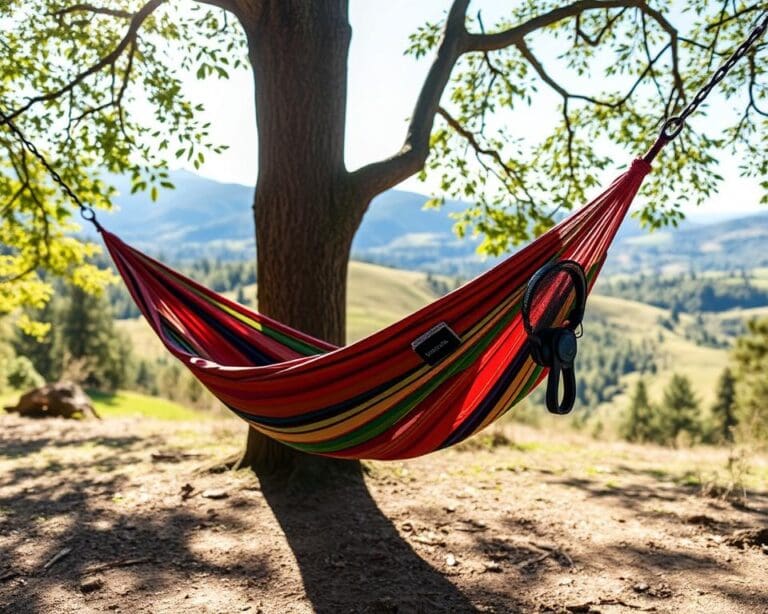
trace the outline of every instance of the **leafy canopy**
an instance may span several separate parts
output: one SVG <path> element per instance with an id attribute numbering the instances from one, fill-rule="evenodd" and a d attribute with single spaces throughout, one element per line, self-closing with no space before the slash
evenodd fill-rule
<path id="1" fill-rule="evenodd" d="M 229 70 L 245 67 L 242 34 L 231 25 L 221 10 L 200 6 L 180 12 L 177 5 L 160 6 L 163 2 L 113 2 L 94 5 L 56 0 L 0 0 L 0 110 L 41 150 L 82 201 L 98 208 L 108 208 L 115 193 L 108 180 L 111 173 L 131 176 L 133 191 L 148 190 L 154 200 L 160 188 L 172 188 L 167 171 L 169 159 L 182 157 L 199 167 L 208 151 L 221 151 L 224 147 L 211 142 L 208 125 L 199 118 L 202 108 L 185 97 L 180 76 L 185 71 L 194 71 L 199 78 L 227 78 Z M 103 288 L 112 276 L 89 263 L 98 250 L 95 243 L 75 238 L 80 227 L 76 208 L 51 181 L 38 161 L 21 145 L 15 134 L 0 122 L 0 315 L 23 305 L 39 308 L 51 298 L 50 274 L 60 276 L 91 293 Z M 45 327 L 22 318 L 22 328 L 40 336 Z"/>
<path id="2" fill-rule="evenodd" d="M 457 220 L 457 233 L 483 235 L 482 250 L 496 254 L 547 229 L 562 212 L 582 203 L 599 186 L 602 171 L 617 160 L 641 153 L 656 135 L 663 118 L 675 114 L 738 44 L 766 7 L 759 3 L 650 0 L 577 0 L 567 5 L 555 0 L 513 2 L 504 20 L 487 29 L 480 14 L 465 20 L 468 0 L 453 0 L 450 13 L 466 23 L 427 23 L 413 33 L 407 52 L 417 57 L 435 56 L 435 66 L 440 66 L 438 47 L 452 36 L 465 47 L 443 66 L 452 76 L 446 92 L 428 90 L 441 79 L 425 82 L 426 97 L 414 117 L 428 130 L 435 118 L 424 174 L 438 174 L 443 193 L 475 202 Z M 180 75 L 191 72 L 199 78 L 227 78 L 231 70 L 246 67 L 246 42 L 239 21 L 264 2 L 158 0 L 80 3 L 63 0 L 0 0 L 0 109 L 45 152 L 66 182 L 91 206 L 107 208 L 113 193 L 108 174 L 128 174 L 135 190 L 147 190 L 156 198 L 159 189 L 172 187 L 167 174 L 168 159 L 183 158 L 199 167 L 209 152 L 223 148 L 212 141 L 200 107 L 185 94 Z M 5 124 L 0 124 L 0 314 L 25 304 L 42 305 L 52 294 L 45 272 L 65 277 L 89 291 L 103 286 L 109 277 L 88 264 L 97 247 L 73 237 L 78 228 L 73 208 Z M 763 39 L 720 85 L 718 96 L 667 149 L 647 183 L 639 217 L 652 228 L 680 221 L 683 201 L 700 202 L 718 188 L 717 155 L 738 155 L 744 175 L 760 177 L 768 192 L 766 51 Z M 552 126 L 540 126 L 541 139 L 520 139 L 518 109 L 546 104 L 559 99 L 560 120 Z M 402 160 L 370 167 L 373 176 L 387 169 L 398 180 L 422 167 L 405 148 Z M 382 190 L 390 184 L 370 176 L 368 184 Z M 436 110 L 431 105 L 432 93 L 441 101 Z"/>
<path id="3" fill-rule="evenodd" d="M 550 227 L 561 213 L 584 203 L 609 176 L 600 171 L 644 153 L 656 137 L 665 118 L 676 114 L 745 38 L 768 5 L 690 0 L 683 2 L 604 2 L 616 8 L 572 12 L 572 16 L 530 33 L 524 40 L 497 51 L 467 53 L 458 62 L 431 138 L 432 151 L 422 176 L 438 175 L 442 192 L 451 197 L 477 202 L 457 219 L 459 234 L 474 233 L 484 236 L 483 250 L 496 255 Z M 715 192 L 722 180 L 717 170 L 719 157 L 737 156 L 743 175 L 761 178 L 768 202 L 768 151 L 764 145 L 768 130 L 767 42 L 764 38 L 741 60 L 675 141 L 668 145 L 645 184 L 643 206 L 635 213 L 646 226 L 656 228 L 681 221 L 683 203 L 700 203 Z M 526 2 L 511 5 L 508 17 L 487 30 L 489 34 L 503 31 L 554 10 L 598 3 Z M 540 139 L 521 139 L 518 110 L 528 108 L 527 119 L 552 107 L 553 100 L 559 104 L 559 121 L 554 125 L 537 124 Z M 411 36 L 408 52 L 418 58 L 429 54 L 439 45 L 441 23 L 426 23 Z M 473 22 L 476 30 L 486 32 L 480 12 Z"/>

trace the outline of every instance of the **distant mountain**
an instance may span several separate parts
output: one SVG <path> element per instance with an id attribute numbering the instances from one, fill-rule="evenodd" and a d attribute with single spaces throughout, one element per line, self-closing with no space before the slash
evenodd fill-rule
<path id="1" fill-rule="evenodd" d="M 235 184 L 224 184 L 183 171 L 170 174 L 177 189 L 162 191 L 158 202 L 151 202 L 147 194 L 131 195 L 127 180 L 118 177 L 115 182 L 121 194 L 116 200 L 119 212 L 101 216 L 106 226 L 133 244 L 174 259 L 192 258 L 206 255 L 229 259 L 253 257 L 252 187 Z M 369 208 L 353 244 L 353 257 L 389 266 L 467 276 L 475 274 L 493 264 L 494 259 L 484 259 L 476 254 L 477 240 L 459 240 L 453 232 L 451 214 L 462 210 L 468 205 L 459 201 L 449 201 L 439 210 L 422 208 L 428 197 L 412 192 L 390 190 L 376 198 Z M 607 272 L 665 271 L 749 268 L 768 265 L 768 217 L 768 213 L 700 225 L 687 220 L 680 228 L 648 234 L 632 217 L 624 223 L 606 265 Z"/>
<path id="2" fill-rule="evenodd" d="M 152 202 L 147 194 L 131 194 L 128 180 L 120 177 L 113 179 L 121 195 L 114 200 L 119 209 L 111 214 L 100 214 L 106 226 L 129 242 L 143 248 L 160 251 L 175 259 L 211 255 L 225 258 L 252 257 L 254 228 L 251 206 L 254 188 L 237 184 L 222 184 L 182 170 L 170 175 L 177 189 L 162 191 L 158 202 Z M 353 244 L 353 254 L 357 258 L 404 268 L 445 271 L 457 274 L 470 270 L 475 271 L 488 265 L 475 253 L 477 241 L 457 239 L 452 230 L 453 222 L 449 215 L 465 208 L 467 204 L 450 200 L 439 210 L 422 208 L 428 196 L 405 191 L 391 190 L 374 199 Z"/>
<path id="3" fill-rule="evenodd" d="M 610 272 L 627 272 L 640 271 L 670 273 L 719 270 L 750 269 L 768 266 L 768 212 L 709 224 L 687 224 L 681 228 L 652 233 L 621 237 L 612 248 L 606 270 Z"/>

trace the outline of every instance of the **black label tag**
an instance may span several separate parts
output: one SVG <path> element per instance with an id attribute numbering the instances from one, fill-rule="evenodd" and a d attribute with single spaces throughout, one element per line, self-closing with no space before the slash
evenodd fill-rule
<path id="1" fill-rule="evenodd" d="M 431 365 L 435 365 L 454 351 L 461 345 L 461 338 L 445 323 L 440 323 L 412 342 L 412 349 L 427 363 Z"/>

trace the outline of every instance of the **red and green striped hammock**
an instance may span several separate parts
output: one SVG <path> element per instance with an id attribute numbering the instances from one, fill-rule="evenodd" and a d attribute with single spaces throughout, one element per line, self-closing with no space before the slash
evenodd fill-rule
<path id="1" fill-rule="evenodd" d="M 517 253 L 456 290 L 402 320 L 356 343 L 338 348 L 282 324 L 215 293 L 122 242 L 118 237 L 102 229 L 107 248 L 140 310 L 169 351 L 184 364 L 224 404 L 253 427 L 268 436 L 305 452 L 352 459 L 402 459 L 422 455 L 457 443 L 487 427 L 528 395 L 547 373 L 532 360 L 521 316 L 521 305 L 529 279 L 541 267 L 553 261 L 573 260 L 586 270 L 590 290 L 602 266 L 608 250 L 651 164 L 639 158 L 600 196 Z M 457 349 L 433 367 L 412 350 L 411 342 L 440 323 L 446 323 L 463 340 Z M 560 320 L 566 317 L 570 305 L 564 300 Z"/>
<path id="2" fill-rule="evenodd" d="M 667 119 L 655 144 L 601 195 L 522 250 L 460 288 L 402 320 L 354 344 L 338 348 L 268 318 L 211 291 L 131 247 L 101 227 L 92 208 L 82 203 L 23 133 L 0 111 L 0 125 L 7 125 L 79 207 L 83 218 L 95 224 L 137 305 L 167 348 L 223 403 L 252 426 L 277 441 L 306 452 L 350 459 L 401 459 L 421 455 L 456 444 L 493 423 L 531 392 L 548 373 L 533 360 L 521 309 L 530 279 L 544 266 L 563 261 L 575 262 L 586 272 L 588 291 L 592 289 L 612 242 L 656 154 L 682 131 L 686 120 L 768 27 L 768 15 L 763 16 L 753 31 L 678 115 Z M 446 325 L 462 340 L 448 356 L 435 364 L 427 364 L 411 344 L 439 325 Z M 565 324 L 576 296 L 572 291 L 555 304 L 552 328 Z"/>

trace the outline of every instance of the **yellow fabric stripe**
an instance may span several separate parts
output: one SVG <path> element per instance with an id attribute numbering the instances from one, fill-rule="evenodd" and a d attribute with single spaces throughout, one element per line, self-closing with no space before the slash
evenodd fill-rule
<path id="1" fill-rule="evenodd" d="M 432 379 L 436 374 L 450 367 L 461 355 L 457 354 L 453 360 L 445 361 L 435 368 L 426 365 L 391 389 L 386 390 L 364 404 L 352 408 L 339 415 L 307 425 L 280 428 L 264 427 L 265 432 L 277 435 L 284 441 L 299 443 L 312 443 L 338 437 L 377 417 L 389 410 L 392 406 L 420 388 L 424 381 Z M 470 331 L 467 341 L 467 348 L 471 347 L 473 341 L 496 323 L 510 307 L 518 302 L 522 290 L 513 294 L 490 313 L 474 327 Z M 337 424 L 339 428 L 330 428 Z M 393 389 L 397 391 L 393 396 Z M 312 433 L 307 437 L 305 433 Z"/>

